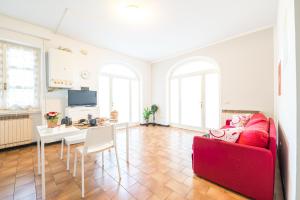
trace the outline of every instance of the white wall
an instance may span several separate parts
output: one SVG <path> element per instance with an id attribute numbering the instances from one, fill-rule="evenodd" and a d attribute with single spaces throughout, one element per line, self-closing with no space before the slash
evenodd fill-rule
<path id="1" fill-rule="evenodd" d="M 284 186 L 285 187 L 286 199 L 291 200 L 297 199 L 296 197 L 297 157 L 297 88 L 297 74 L 296 65 L 295 32 L 295 19 L 294 0 L 280 0 L 278 6 L 278 13 L 276 30 L 277 36 L 277 42 L 278 46 L 277 51 L 277 61 L 275 65 L 275 69 L 280 60 L 282 64 L 282 73 L 281 77 L 282 85 L 282 95 L 277 97 L 277 109 L 278 127 L 280 139 L 279 143 L 280 161 Z M 275 79 L 276 85 L 278 80 Z"/>
<path id="2" fill-rule="evenodd" d="M 42 46 L 43 40 L 23 34 L 5 30 L 3 28 L 22 32 L 49 39 L 44 41 L 46 50 L 50 48 L 56 48 L 60 46 L 66 48 L 70 48 L 77 57 L 77 65 L 74 69 L 74 73 L 76 77 L 74 89 L 78 89 L 82 86 L 88 86 L 93 90 L 97 89 L 98 85 L 98 76 L 102 66 L 108 63 L 123 63 L 128 65 L 138 74 L 142 84 L 141 90 L 142 92 L 142 98 L 141 107 L 148 106 L 151 102 L 151 65 L 148 63 L 113 51 L 93 46 L 61 35 L 55 34 L 53 31 L 37 26 L 17 20 L 4 16 L 0 15 L 0 39 L 6 39 L 17 42 L 21 42 L 27 44 L 31 44 L 37 46 Z M 45 92 L 41 98 L 44 111 L 53 111 L 64 112 L 64 109 L 67 104 L 67 90 L 57 90 L 52 92 Z M 80 78 L 80 72 L 83 70 L 88 70 L 91 75 L 90 79 L 86 81 Z M 85 56 L 80 53 L 81 48 L 89 53 Z M 43 88 L 45 88 L 45 79 L 42 80 Z M 101 97 L 101 90 L 100 92 L 100 99 Z"/>
<path id="3" fill-rule="evenodd" d="M 273 117 L 274 102 L 273 69 L 274 58 L 273 45 L 273 29 L 269 28 L 264 30 L 245 35 L 240 37 L 222 42 L 193 52 L 156 63 L 152 65 L 152 103 L 158 104 L 160 108 L 158 116 L 158 121 L 163 124 L 168 124 L 168 114 L 167 109 L 168 105 L 167 98 L 167 75 L 170 69 L 177 63 L 185 59 L 197 56 L 202 56 L 210 58 L 217 62 L 220 68 L 221 74 L 221 109 L 260 110 Z"/>
<path id="4" fill-rule="evenodd" d="M 295 34 L 296 42 L 296 56 L 297 76 L 297 126 L 297 132 L 298 133 L 300 133 L 300 125 L 299 127 L 300 121 L 300 96 L 300 4 L 299 0 L 297 1 L 295 1 L 295 26 L 296 30 Z M 298 199 L 300 199 L 300 174 L 298 170 L 296 181 L 296 192 L 297 190 L 296 197 Z M 297 134 L 297 161 L 296 168 L 300 166 L 300 138 Z"/>

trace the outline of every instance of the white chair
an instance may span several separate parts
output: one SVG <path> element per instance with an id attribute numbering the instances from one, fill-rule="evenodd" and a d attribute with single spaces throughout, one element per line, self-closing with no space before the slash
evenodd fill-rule
<path id="1" fill-rule="evenodd" d="M 114 132 L 115 130 L 114 126 L 108 125 L 110 126 L 102 126 L 89 128 L 87 134 L 84 146 L 76 147 L 75 151 L 74 164 L 74 169 L 73 176 L 76 176 L 77 164 L 77 154 L 80 153 L 81 155 L 81 170 L 82 194 L 82 198 L 84 198 L 84 159 L 85 155 L 92 153 L 98 152 L 102 152 L 102 166 L 104 162 L 103 153 L 103 151 L 113 148 L 115 149 L 116 160 L 117 164 L 119 179 L 120 181 L 120 178 L 121 180 L 119 163 L 117 149 L 115 143 L 115 136 Z"/>
<path id="2" fill-rule="evenodd" d="M 69 166 L 70 160 L 70 145 L 82 143 L 85 141 L 86 135 L 86 131 L 82 131 L 82 133 L 70 136 L 65 137 L 62 139 L 61 146 L 61 157 L 59 158 L 63 159 L 64 144 L 68 145 L 67 146 L 67 170 L 71 169 L 70 168 Z"/>

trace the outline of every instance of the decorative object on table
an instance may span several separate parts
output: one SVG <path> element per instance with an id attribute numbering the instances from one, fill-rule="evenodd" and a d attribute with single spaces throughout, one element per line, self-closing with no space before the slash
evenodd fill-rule
<path id="1" fill-rule="evenodd" d="M 151 107 L 151 113 L 153 117 L 153 125 L 155 126 L 156 125 L 155 120 L 155 115 L 159 108 L 158 107 L 156 104 L 153 104 Z"/>
<path id="2" fill-rule="evenodd" d="M 110 120 L 113 121 L 118 121 L 118 111 L 114 110 L 112 112 L 111 110 L 110 116 Z"/>
<path id="3" fill-rule="evenodd" d="M 148 126 L 150 117 L 152 113 L 151 109 L 149 107 L 145 107 L 144 109 L 143 116 L 146 123 L 146 126 Z"/>
<path id="4" fill-rule="evenodd" d="M 97 119 L 90 119 L 89 121 L 89 125 L 92 126 L 96 126 L 97 124 Z"/>
<path id="5" fill-rule="evenodd" d="M 48 128 L 53 128 L 57 127 L 57 123 L 59 118 L 59 113 L 57 112 L 49 112 L 45 114 L 45 117 L 47 121 Z"/>
<path id="6" fill-rule="evenodd" d="M 88 114 L 88 120 L 91 120 L 92 119 L 92 115 L 90 114 Z"/>
<path id="7" fill-rule="evenodd" d="M 107 118 L 101 117 L 98 119 L 98 123 L 99 125 L 103 125 L 109 120 Z"/>
<path id="8" fill-rule="evenodd" d="M 62 126 L 64 123 L 67 127 L 68 126 L 72 125 L 72 119 L 66 116 L 67 117 L 64 117 L 61 121 Z"/>

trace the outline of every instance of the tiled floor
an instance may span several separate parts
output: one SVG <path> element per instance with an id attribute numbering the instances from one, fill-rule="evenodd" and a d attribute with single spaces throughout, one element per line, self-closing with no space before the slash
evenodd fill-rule
<path id="1" fill-rule="evenodd" d="M 136 127 L 130 129 L 130 164 L 125 163 L 125 135 L 123 131 L 118 134 L 117 139 L 119 150 L 122 178 L 119 183 L 118 181 L 113 151 L 105 153 L 105 163 L 104 170 L 101 166 L 101 153 L 92 155 L 87 157 L 85 165 L 86 179 L 86 199 L 119 199 L 123 200 L 130 199 L 154 200 L 159 199 L 167 199 L 228 200 L 246 199 L 239 195 L 207 181 L 195 176 L 191 169 L 191 149 L 193 132 L 173 128 L 155 127 Z M 0 153 L 0 199 L 41 199 L 41 178 L 37 174 L 36 146 L 31 146 L 20 149 Z M 68 199 L 73 200 L 80 199 L 81 195 L 81 190 L 80 169 L 79 167 L 77 177 L 73 178 L 71 173 L 66 170 L 66 165 L 65 160 L 59 160 L 60 144 L 51 144 L 46 146 L 46 192 L 47 199 Z M 73 155 L 71 159 L 73 162 Z"/>

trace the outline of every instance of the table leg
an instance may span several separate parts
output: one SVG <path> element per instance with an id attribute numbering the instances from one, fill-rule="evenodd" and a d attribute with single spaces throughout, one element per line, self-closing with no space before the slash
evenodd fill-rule
<path id="1" fill-rule="evenodd" d="M 44 141 L 41 141 L 41 163 L 42 167 L 41 165 L 42 169 L 42 199 L 46 199 L 46 195 L 44 194 L 46 194 L 45 181 L 45 158 L 44 145 Z"/>
<path id="2" fill-rule="evenodd" d="M 38 173 L 40 176 L 41 172 L 41 152 L 40 143 L 40 139 L 37 139 L 37 147 L 38 161 Z"/>
<path id="3" fill-rule="evenodd" d="M 128 163 L 129 161 L 129 129 L 128 131 L 129 128 L 127 123 L 126 128 L 126 159 Z"/>

